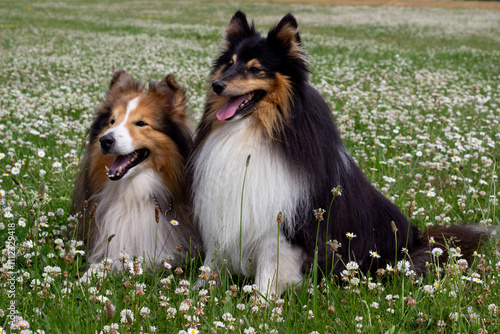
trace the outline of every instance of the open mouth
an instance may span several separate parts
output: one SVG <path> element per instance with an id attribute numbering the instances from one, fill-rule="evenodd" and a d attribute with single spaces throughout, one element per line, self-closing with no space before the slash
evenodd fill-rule
<path id="1" fill-rule="evenodd" d="M 107 173 L 109 179 L 114 181 L 122 178 L 128 171 L 142 162 L 148 158 L 150 153 L 149 149 L 139 149 L 127 155 L 117 155 L 116 159 L 113 162 Z"/>
<path id="2" fill-rule="evenodd" d="M 229 99 L 226 103 L 217 113 L 217 119 L 220 121 L 228 120 L 232 118 L 238 113 L 246 112 L 258 102 L 265 95 L 264 91 L 259 90 L 248 93 L 241 96 L 231 97 Z"/>

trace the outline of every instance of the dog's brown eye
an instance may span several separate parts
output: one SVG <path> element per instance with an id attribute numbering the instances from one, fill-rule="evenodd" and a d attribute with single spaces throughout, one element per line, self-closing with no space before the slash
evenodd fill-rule
<path id="1" fill-rule="evenodd" d="M 136 121 L 136 126 L 143 127 L 147 125 L 147 123 L 143 121 L 138 121 L 137 123 Z"/>
<path id="2" fill-rule="evenodd" d="M 115 120 L 113 119 L 112 120 L 111 118 L 110 123 L 112 126 L 115 122 Z"/>

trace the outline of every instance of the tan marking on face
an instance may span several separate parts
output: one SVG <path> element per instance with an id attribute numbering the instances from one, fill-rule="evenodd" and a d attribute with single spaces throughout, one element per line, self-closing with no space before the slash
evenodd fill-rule
<path id="1" fill-rule="evenodd" d="M 275 85 L 274 83 L 275 79 L 263 78 L 245 78 L 241 76 L 230 81 L 223 81 L 226 85 L 224 92 L 224 96 L 240 96 L 253 91 L 262 90 L 268 92 L 272 91 Z"/>
<path id="2" fill-rule="evenodd" d="M 246 63 L 246 69 L 248 70 L 253 67 L 255 67 L 261 69 L 262 69 L 262 66 L 260 62 L 256 59 L 253 59 Z"/>
<path id="3" fill-rule="evenodd" d="M 187 120 L 183 110 L 162 110 L 160 101 L 156 97 L 150 96 L 146 93 L 140 94 L 139 103 L 135 109 L 130 112 L 126 121 L 123 125 L 129 133 L 132 140 L 132 146 L 134 150 L 146 148 L 150 151 L 150 155 L 145 161 L 141 162 L 142 166 L 148 167 L 160 174 L 164 182 L 174 197 L 183 195 L 184 177 L 183 171 L 185 161 L 173 140 L 166 134 L 160 131 L 161 122 L 163 117 L 165 117 L 164 112 L 168 112 L 174 121 L 181 121 L 183 125 Z M 108 154 L 106 155 L 99 154 L 99 142 L 97 140 L 91 154 L 95 163 L 95 167 L 102 175 L 102 182 L 107 179 L 106 172 L 104 166 L 110 166 L 116 156 Z M 115 123 L 109 127 L 105 128 L 99 137 L 109 129 L 123 122 L 126 114 L 126 104 L 119 104 L 112 112 Z M 136 125 L 140 121 L 144 122 L 148 125 L 142 126 Z"/>
<path id="4" fill-rule="evenodd" d="M 236 94 L 233 96 L 239 96 L 252 91 L 263 90 L 267 92 L 266 96 L 254 106 L 254 110 L 253 114 L 256 121 L 254 126 L 264 132 L 269 138 L 273 138 L 274 134 L 283 130 L 289 120 L 292 95 L 292 88 L 288 77 L 278 73 L 274 79 L 262 79 L 258 78 L 252 79 L 245 79 L 241 78 L 230 82 L 226 82 L 227 87 L 226 90 Z M 207 121 L 212 124 L 212 130 L 224 124 L 224 122 L 218 121 L 215 114 L 220 110 L 227 101 L 229 97 L 222 97 L 217 95 L 210 89 L 207 96 L 207 103 L 211 106 L 211 110 L 207 117 Z M 279 107 L 281 112 L 277 111 Z"/>
<path id="5" fill-rule="evenodd" d="M 257 105 L 258 110 L 255 114 L 256 124 L 259 124 L 265 131 L 269 138 L 273 138 L 273 133 L 279 132 L 283 131 L 289 120 L 292 95 L 292 89 L 290 81 L 286 76 L 277 73 L 273 88 Z"/>

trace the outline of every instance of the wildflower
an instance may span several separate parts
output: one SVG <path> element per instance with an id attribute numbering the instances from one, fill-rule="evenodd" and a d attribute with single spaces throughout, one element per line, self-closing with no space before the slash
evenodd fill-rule
<path id="1" fill-rule="evenodd" d="M 254 328 L 253 327 L 249 327 L 249 328 L 244 329 L 244 334 L 255 334 L 256 332 Z"/>
<path id="2" fill-rule="evenodd" d="M 381 256 L 375 251 L 370 250 L 369 253 L 372 258 L 381 258 Z"/>
<path id="3" fill-rule="evenodd" d="M 346 235 L 346 237 L 350 240 L 351 240 L 356 237 L 357 237 L 356 234 L 355 234 L 351 232 L 347 232 Z"/>
<path id="4" fill-rule="evenodd" d="M 252 293 L 253 289 L 251 285 L 245 285 L 246 286 L 243 286 L 242 290 L 244 291 L 242 292 L 248 293 Z"/>
<path id="5" fill-rule="evenodd" d="M 460 257 L 462 256 L 460 247 L 455 247 L 457 248 L 450 248 L 449 251 L 449 255 L 452 257 Z"/>
<path id="6" fill-rule="evenodd" d="M 334 197 L 338 197 L 342 195 L 342 190 L 340 185 L 338 185 L 338 186 L 334 188 L 331 190 L 332 194 Z"/>
<path id="7" fill-rule="evenodd" d="M 164 265 L 165 268 L 169 269 L 173 268 L 172 267 L 169 263 L 165 261 L 163 265 Z"/>
<path id="8" fill-rule="evenodd" d="M 178 226 L 179 224 L 179 222 L 177 220 L 173 219 L 171 221 L 170 219 L 170 224 L 172 224 L 174 226 Z"/>
<path id="9" fill-rule="evenodd" d="M 11 170 L 11 174 L 16 175 L 18 175 L 20 173 L 20 169 L 17 167 L 13 167 Z"/>
<path id="10" fill-rule="evenodd" d="M 38 157 L 42 158 L 45 157 L 46 153 L 45 155 L 45 151 L 40 149 L 37 153 Z"/>
<path id="11" fill-rule="evenodd" d="M 19 320 L 17 325 L 21 328 L 19 329 L 28 329 L 30 326 L 28 322 L 26 320 L 22 319 L 20 320 Z"/>
<path id="12" fill-rule="evenodd" d="M 410 270 L 411 270 L 411 265 L 409 261 L 405 260 L 400 260 L 402 261 L 398 261 L 397 265 L 397 269 L 402 272 L 405 273 Z"/>
<path id="13" fill-rule="evenodd" d="M 52 165 L 53 168 L 61 168 L 62 166 L 63 165 L 59 162 L 54 162 Z"/>
<path id="14" fill-rule="evenodd" d="M 13 218 L 14 215 L 9 211 L 7 211 L 4 215 L 5 218 Z M 23 228 L 25 226 L 24 224 Z"/>
<path id="15" fill-rule="evenodd" d="M 424 292 L 428 294 L 433 294 L 434 290 L 434 287 L 431 285 L 425 285 L 423 288 Z"/>
<path id="16" fill-rule="evenodd" d="M 443 250 L 441 248 L 437 247 L 435 248 L 433 248 L 431 252 L 434 257 L 438 257 L 442 255 L 443 254 Z"/>
<path id="17" fill-rule="evenodd" d="M 323 215 L 325 212 L 325 210 L 320 208 L 316 210 L 313 210 L 315 217 L 316 221 L 320 222 L 324 220 Z"/>
<path id="18" fill-rule="evenodd" d="M 395 181 L 397 180 L 391 177 L 385 176 L 383 176 L 383 178 L 386 182 L 391 183 L 397 182 Z"/>
<path id="19" fill-rule="evenodd" d="M 429 240 L 428 243 L 431 244 L 435 244 L 435 240 L 433 236 L 432 236 L 428 238 L 430 239 Z"/>
<path id="20" fill-rule="evenodd" d="M 222 319 L 227 322 L 228 322 L 236 320 L 232 315 L 231 313 L 225 313 L 222 315 Z"/>
<path id="21" fill-rule="evenodd" d="M 371 307 L 375 309 L 378 309 L 379 307 L 379 303 L 377 302 L 373 302 L 370 304 L 370 308 Z"/>
<path id="22" fill-rule="evenodd" d="M 352 286 L 356 286 L 358 285 L 360 281 L 359 278 L 355 277 L 353 277 L 352 279 L 351 277 L 350 283 Z"/>
<path id="23" fill-rule="evenodd" d="M 225 328 L 225 324 L 223 322 L 219 321 L 215 321 L 212 323 L 216 326 L 215 327 L 221 328 Z"/>
<path id="24" fill-rule="evenodd" d="M 97 300 L 100 301 L 100 302 L 105 304 L 109 299 L 107 297 L 100 295 L 98 297 L 97 295 Z"/>
<path id="25" fill-rule="evenodd" d="M 350 271 L 353 271 L 358 269 L 359 267 L 358 263 L 354 262 L 355 261 L 351 261 L 346 264 L 346 269 Z"/>
<path id="26" fill-rule="evenodd" d="M 123 324 L 132 324 L 134 321 L 134 317 L 133 312 L 129 309 L 123 309 L 120 313 L 120 322 Z"/>
<path id="27" fill-rule="evenodd" d="M 179 311 L 184 313 L 188 311 L 190 309 L 191 305 L 191 303 L 186 301 L 183 301 L 179 306 Z"/>
<path id="28" fill-rule="evenodd" d="M 476 321 L 480 319 L 480 317 L 477 313 L 473 312 L 473 310 L 471 306 L 469 306 L 467 310 L 467 314 L 470 320 Z"/>
<path id="29" fill-rule="evenodd" d="M 412 307 L 416 305 L 417 304 L 416 300 L 408 296 L 404 298 L 406 299 L 405 300 L 407 304 L 407 306 Z"/>
<path id="30" fill-rule="evenodd" d="M 173 318 L 171 319 L 175 318 L 176 314 L 177 314 L 177 310 L 174 308 L 173 307 L 169 307 L 167 310 L 167 313 L 168 317 Z"/>
<path id="31" fill-rule="evenodd" d="M 190 328 L 187 333 L 190 334 L 199 334 L 199 330 L 196 328 Z"/>
<path id="32" fill-rule="evenodd" d="M 490 304 L 489 306 L 488 304 L 488 310 L 492 316 L 496 316 L 498 313 L 498 306 L 494 304 Z"/>
<path id="33" fill-rule="evenodd" d="M 140 310 L 139 314 L 144 318 L 148 317 L 151 312 L 151 310 L 150 309 L 146 307 L 142 307 Z"/>

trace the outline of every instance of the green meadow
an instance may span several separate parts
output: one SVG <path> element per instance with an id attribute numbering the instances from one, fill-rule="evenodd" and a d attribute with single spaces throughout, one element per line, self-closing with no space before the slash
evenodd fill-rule
<path id="1" fill-rule="evenodd" d="M 500 12 L 492 10 L 318 5 L 211 1 L 0 1 L 0 333 L 308 333 L 500 333 L 500 244 L 495 228 L 499 220 L 500 100 Z M 340 133 L 349 151 L 373 184 L 419 227 L 468 223 L 492 227 L 492 234 L 471 260 L 462 259 L 460 251 L 447 245 L 429 244 L 429 265 L 424 276 L 415 275 L 404 261 L 385 267 L 375 275 L 364 275 L 352 261 L 340 278 L 327 277 L 316 285 L 309 275 L 302 286 L 265 300 L 253 289 L 251 278 L 237 278 L 223 273 L 218 286 L 209 268 L 203 268 L 201 259 L 189 260 L 181 268 L 151 268 L 146 262 L 136 258 L 132 271 L 103 272 L 87 283 L 77 281 L 87 267 L 85 246 L 68 232 L 77 220 L 71 209 L 71 195 L 87 131 L 115 70 L 123 67 L 139 81 L 158 80 L 171 72 L 187 92 L 191 119 L 195 126 L 202 114 L 210 66 L 221 45 L 225 26 L 238 8 L 244 11 L 264 33 L 289 11 L 296 16 L 310 65 L 311 81 L 330 105 Z M 207 277 L 208 284 L 202 289 L 192 288 L 200 275 Z M 441 252 L 453 254 L 445 264 L 438 261 Z M 362 236 L 356 236 L 349 243 L 362 242 Z"/>

